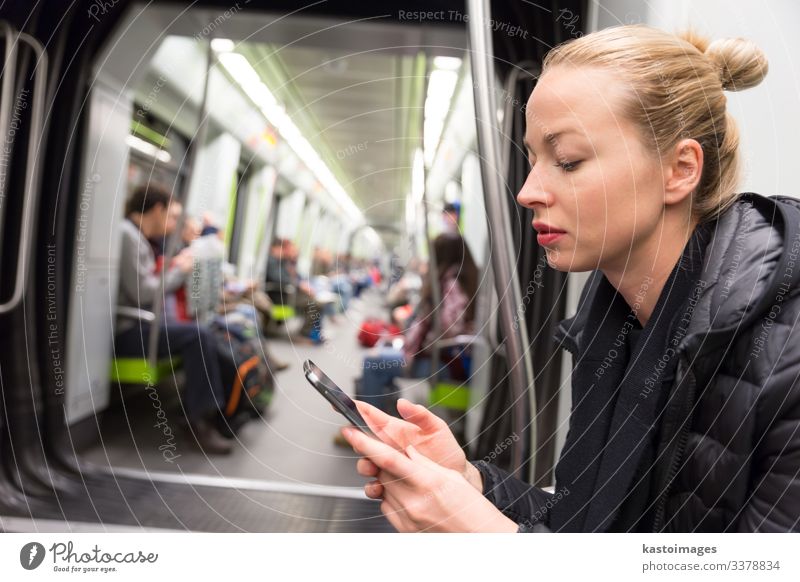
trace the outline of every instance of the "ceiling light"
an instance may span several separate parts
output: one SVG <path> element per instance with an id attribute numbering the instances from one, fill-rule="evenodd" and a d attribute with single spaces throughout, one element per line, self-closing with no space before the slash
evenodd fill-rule
<path id="1" fill-rule="evenodd" d="M 445 120 L 449 111 L 451 101 L 458 79 L 457 71 L 444 69 L 434 69 L 430 74 L 424 108 L 423 142 L 425 163 L 428 167 L 432 164 L 444 126 Z"/>
<path id="2" fill-rule="evenodd" d="M 313 147 L 303 135 L 282 106 L 263 82 L 258 74 L 243 55 L 231 52 L 219 53 L 219 59 L 228 72 L 250 98 L 259 108 L 268 121 L 274 126 L 300 159 L 316 177 L 330 195 L 356 220 L 363 221 L 363 215 Z"/>
<path id="3" fill-rule="evenodd" d="M 128 135 L 126 138 L 126 144 L 130 147 L 150 157 L 165 163 L 169 163 L 172 159 L 170 154 L 166 151 L 134 135 Z"/>
<path id="4" fill-rule="evenodd" d="M 442 56 L 438 56 L 433 58 L 433 65 L 435 69 L 452 70 L 454 71 L 459 69 L 463 59 L 456 57 Z"/>
<path id="5" fill-rule="evenodd" d="M 233 40 L 223 38 L 211 39 L 211 48 L 216 52 L 232 52 L 235 48 L 235 44 Z"/>

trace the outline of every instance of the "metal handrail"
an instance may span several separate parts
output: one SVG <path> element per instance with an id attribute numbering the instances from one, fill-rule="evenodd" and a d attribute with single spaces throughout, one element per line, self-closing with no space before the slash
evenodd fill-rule
<path id="1" fill-rule="evenodd" d="M 534 412 L 531 419 L 531 451 L 536 452 L 536 405 L 532 366 L 529 354 L 527 332 L 523 326 L 514 326 L 516 308 L 521 302 L 521 291 L 513 266 L 513 259 L 509 211 L 504 192 L 501 151 L 497 126 L 493 50 L 489 34 L 490 10 L 489 0 L 468 0 L 468 26 L 473 78 L 477 132 L 485 203 L 494 250 L 491 257 L 499 301 L 500 321 L 507 347 L 510 383 L 512 394 L 511 430 L 520 435 L 525 427 L 525 393 L 529 394 Z M 513 473 L 520 478 L 523 459 L 522 439 L 517 439 L 510 446 Z M 530 458 L 531 475 L 535 474 L 535 453 Z"/>
<path id="2" fill-rule="evenodd" d="M 146 322 L 151 322 L 155 321 L 155 313 L 145 310 L 130 306 L 124 306 L 120 305 L 116 307 L 116 313 L 117 317 L 126 317 L 128 318 Z"/>
<path id="3" fill-rule="evenodd" d="M 17 307 L 22 300 L 28 284 L 30 269 L 29 258 L 33 250 L 34 219 L 40 194 L 38 186 L 39 179 L 38 152 L 41 143 L 44 114 L 45 87 L 48 64 L 47 55 L 42 44 L 35 38 L 25 33 L 18 33 L 17 38 L 29 45 L 36 54 L 38 61 L 35 68 L 33 104 L 31 113 L 30 136 L 28 142 L 28 150 L 25 162 L 25 181 L 23 199 L 22 222 L 17 267 L 17 275 L 12 296 L 8 301 L 0 305 L 0 314 L 6 313 Z"/>
<path id="4" fill-rule="evenodd" d="M 0 95 L 0 152 L 6 152 L 6 141 L 10 124 L 12 95 L 16 78 L 17 42 L 17 32 L 5 21 L 0 21 L 0 36 L 5 36 L 5 61 L 3 67 L 3 74 L 2 91 Z M 5 202 L 8 181 L 7 176 L 0 184 L 0 228 L 2 228 L 5 211 Z M 10 174 L 10 159 L 5 159 L 5 169 L 0 170 Z M 3 241 L 0 237 L 0 246 Z"/>

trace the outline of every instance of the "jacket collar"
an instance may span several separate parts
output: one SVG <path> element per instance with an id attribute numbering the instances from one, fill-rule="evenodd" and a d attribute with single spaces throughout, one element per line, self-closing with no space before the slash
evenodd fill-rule
<path id="1" fill-rule="evenodd" d="M 782 299 L 786 289 L 796 287 L 800 279 L 800 200 L 782 196 L 766 197 L 753 193 L 744 193 L 721 217 L 709 226 L 712 234 L 707 249 L 700 278 L 706 284 L 699 299 L 689 330 L 678 349 L 705 353 L 727 342 L 738 331 L 744 329 L 769 312 L 771 306 Z M 583 336 L 589 305 L 603 276 L 599 271 L 593 271 L 584 286 L 575 315 L 558 323 L 554 337 L 558 345 L 574 354 L 578 352 Z"/>
<path id="2" fill-rule="evenodd" d="M 708 225 L 711 235 L 706 247 L 703 263 L 693 271 L 702 290 L 693 297 L 693 317 L 675 352 L 688 351 L 691 360 L 727 341 L 739 330 L 746 329 L 756 320 L 764 315 L 790 286 L 797 286 L 800 277 L 800 207 L 795 202 L 746 194 L 714 223 Z M 609 527 L 615 511 L 623 501 L 641 457 L 642 448 L 630 444 L 646 442 L 655 425 L 651 415 L 642 416 L 622 401 L 609 425 L 609 436 L 616 435 L 605 447 L 601 464 L 598 469 L 594 492 L 589 497 L 592 501 L 581 526 L 584 531 L 602 531 Z M 559 322 L 554 338 L 579 361 L 585 356 L 590 334 L 596 333 L 591 307 L 596 299 L 608 299 L 608 284 L 601 272 L 592 273 L 583 289 L 576 314 Z M 553 514 L 564 513 L 558 521 L 570 519 L 570 509 L 565 506 Z M 681 380 L 677 377 L 671 381 L 675 384 Z"/>
<path id="3" fill-rule="evenodd" d="M 713 226 L 713 234 L 701 276 L 707 285 L 698 302 L 696 316 L 680 349 L 685 349 L 691 361 L 702 355 L 708 355 L 719 348 L 730 344 L 733 337 L 769 314 L 774 305 L 781 303 L 789 291 L 800 283 L 800 201 L 782 196 L 766 197 L 746 192 Z"/>

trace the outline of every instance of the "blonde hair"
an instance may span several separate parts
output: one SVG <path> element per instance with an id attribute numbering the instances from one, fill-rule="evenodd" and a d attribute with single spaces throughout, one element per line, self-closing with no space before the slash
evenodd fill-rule
<path id="1" fill-rule="evenodd" d="M 598 31 L 557 46 L 545 56 L 542 73 L 555 66 L 596 66 L 613 70 L 632 90 L 622 112 L 640 127 L 645 145 L 653 147 L 660 157 L 685 138 L 695 139 L 701 146 L 704 154 L 704 165 L 700 181 L 694 194 L 692 212 L 700 222 L 714 219 L 736 200 L 739 177 L 739 133 L 735 122 L 726 109 L 726 98 L 722 90 L 737 91 L 757 85 L 767 75 L 768 65 L 765 55 L 753 42 L 741 38 L 723 39 L 712 42 L 692 32 L 675 35 L 642 25 L 626 25 Z"/>

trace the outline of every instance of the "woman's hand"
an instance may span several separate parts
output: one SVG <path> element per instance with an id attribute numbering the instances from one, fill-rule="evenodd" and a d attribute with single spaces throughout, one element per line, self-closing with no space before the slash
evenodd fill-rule
<path id="1" fill-rule="evenodd" d="M 467 481 L 460 472 L 438 464 L 421 453 L 411 444 L 402 451 L 350 427 L 343 429 L 342 433 L 357 453 L 369 459 L 377 470 L 377 481 L 383 493 L 381 511 L 399 532 L 517 532 L 517 524 L 505 516 Z"/>
<path id="2" fill-rule="evenodd" d="M 480 474 L 471 463 L 468 463 L 465 455 L 446 422 L 429 411 L 426 407 L 412 403 L 405 399 L 398 399 L 397 408 L 403 419 L 396 418 L 365 402 L 356 401 L 356 406 L 374 434 L 384 443 L 389 445 L 400 451 L 404 451 L 410 445 L 429 459 L 445 468 L 451 469 L 463 475 L 474 488 L 482 493 L 482 480 Z M 357 463 L 358 473 L 366 477 L 375 477 L 378 473 L 378 468 L 370 459 L 362 458 Z M 382 498 L 382 487 L 378 483 L 366 489 L 368 497 Z"/>

